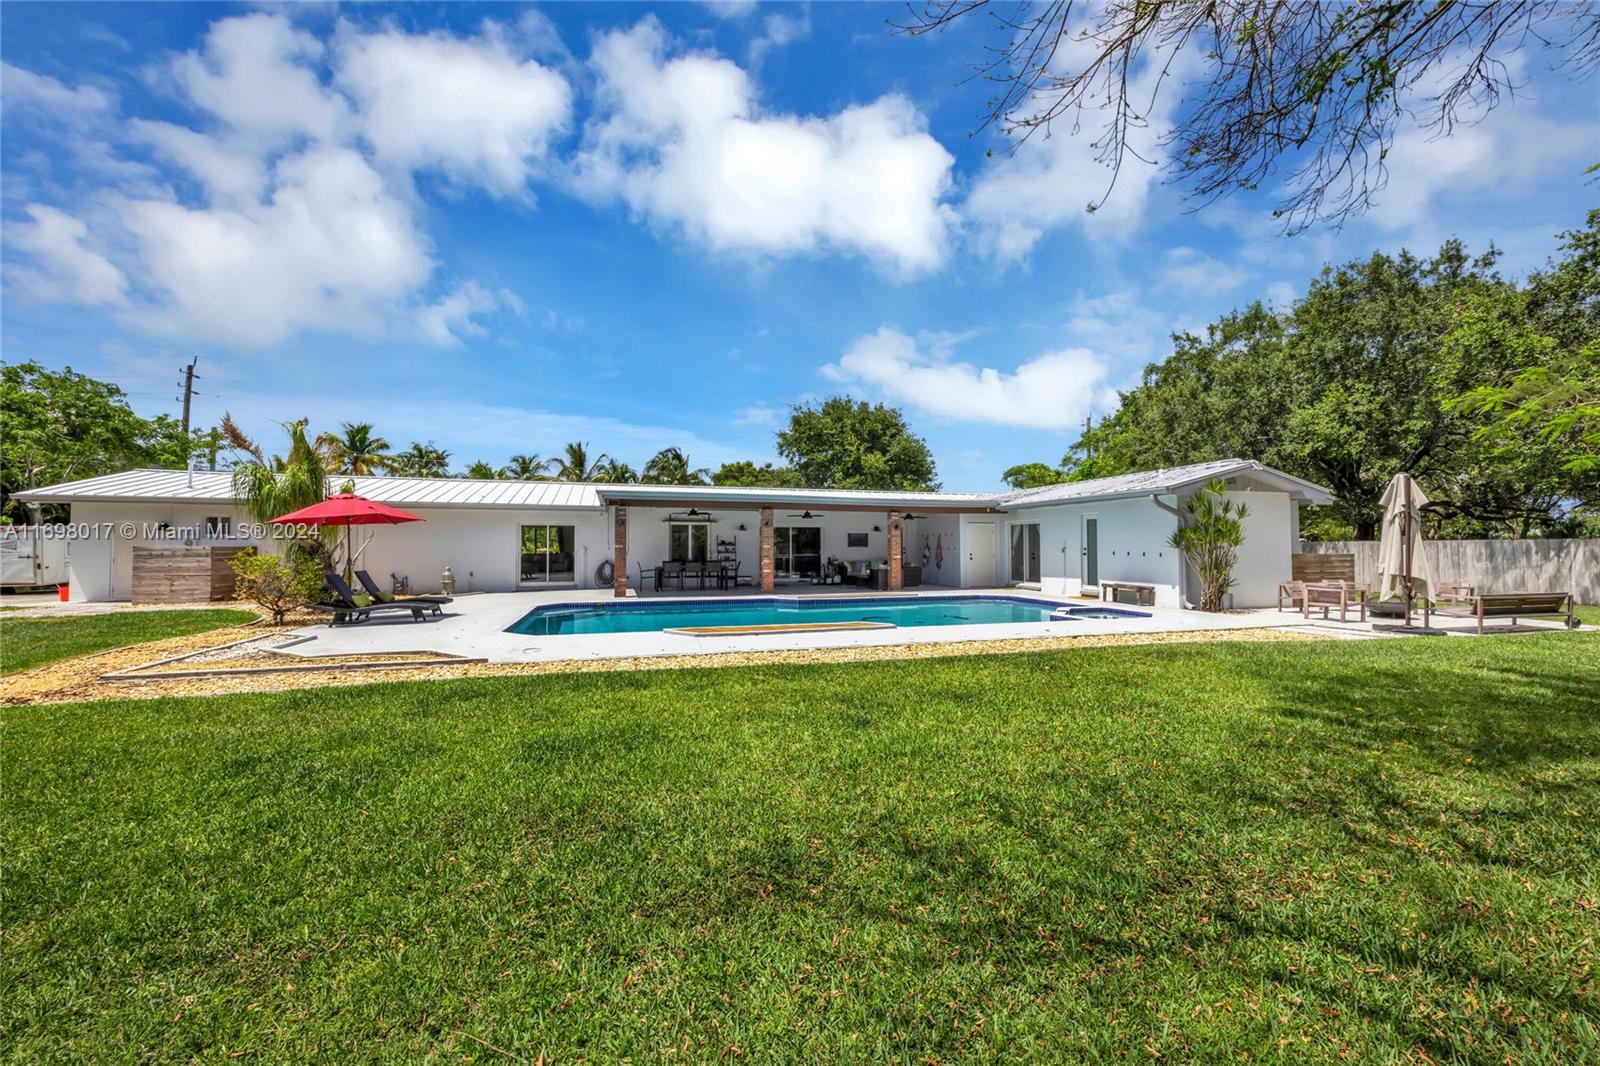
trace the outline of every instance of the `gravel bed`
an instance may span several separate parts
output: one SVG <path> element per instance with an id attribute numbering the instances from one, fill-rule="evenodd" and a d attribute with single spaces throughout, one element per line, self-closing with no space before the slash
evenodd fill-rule
<path id="1" fill-rule="evenodd" d="M 376 672 L 345 668 L 330 660 L 329 669 L 287 673 L 186 678 L 98 681 L 98 676 L 189 652 L 202 652 L 242 638 L 238 628 L 138 645 L 57 662 L 0 679 L 0 705 L 218 695 L 331 687 L 400 681 L 668 669 L 692 669 L 758 665 L 864 662 L 1156 644 L 1201 643 L 1228 641 L 1303 641 L 1329 638 L 1297 628 L 1102 635 L 903 645 L 524 663 L 437 662 Z M 263 636 L 280 639 L 305 622 L 295 621 L 278 631 L 268 627 Z M 285 657 L 271 656 L 275 664 Z"/>

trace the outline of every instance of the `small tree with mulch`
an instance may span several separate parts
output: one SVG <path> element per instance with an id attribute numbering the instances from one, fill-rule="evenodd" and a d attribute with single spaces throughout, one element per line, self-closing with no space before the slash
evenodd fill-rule
<path id="1" fill-rule="evenodd" d="M 236 555 L 231 562 L 236 579 L 235 599 L 251 601 L 271 615 L 273 625 L 282 625 L 287 613 L 317 598 L 323 583 L 322 567 L 315 559 L 302 556 L 286 557 L 259 553 L 253 549 Z"/>
<path id="2" fill-rule="evenodd" d="M 1244 538 L 1242 522 L 1249 514 L 1248 507 L 1226 498 L 1227 483 L 1220 479 L 1212 479 L 1184 505 L 1185 522 L 1170 538 L 1170 545 L 1183 553 L 1201 580 L 1200 610 L 1221 611 L 1223 598 L 1234 583 L 1232 571 Z"/>

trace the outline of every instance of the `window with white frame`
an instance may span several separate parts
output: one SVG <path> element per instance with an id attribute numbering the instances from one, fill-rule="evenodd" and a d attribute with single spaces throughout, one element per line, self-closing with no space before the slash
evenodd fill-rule
<path id="1" fill-rule="evenodd" d="M 710 529 L 708 523 L 696 522 L 671 522 L 669 526 L 669 561 L 678 562 L 705 562 L 709 559 L 710 547 Z"/>

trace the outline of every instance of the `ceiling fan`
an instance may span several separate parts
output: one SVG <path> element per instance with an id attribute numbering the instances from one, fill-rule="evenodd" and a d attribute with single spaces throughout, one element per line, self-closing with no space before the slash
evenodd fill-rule
<path id="1" fill-rule="evenodd" d="M 816 519 L 824 516 L 820 514 L 814 514 L 808 510 L 802 513 L 790 513 L 787 517 L 809 520 Z"/>
<path id="2" fill-rule="evenodd" d="M 901 521 L 915 521 L 926 517 L 926 516 L 908 512 L 901 515 Z"/>

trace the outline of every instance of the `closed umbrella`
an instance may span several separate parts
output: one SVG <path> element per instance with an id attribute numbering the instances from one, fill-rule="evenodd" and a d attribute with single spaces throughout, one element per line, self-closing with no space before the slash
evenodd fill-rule
<path id="1" fill-rule="evenodd" d="M 1406 612 L 1405 625 L 1411 626 L 1411 611 L 1420 587 L 1425 595 L 1432 595 L 1434 585 L 1421 534 L 1421 512 L 1428 499 L 1411 475 L 1402 472 L 1394 476 L 1381 499 L 1384 514 L 1379 546 L 1380 599 L 1403 598 Z"/>
<path id="2" fill-rule="evenodd" d="M 397 524 L 424 520 L 418 516 L 351 493 L 341 493 L 319 503 L 273 519 L 273 525 L 301 525 L 314 527 L 335 526 L 346 526 L 347 559 L 345 580 L 349 580 L 353 563 L 349 527 L 357 525 Z"/>

